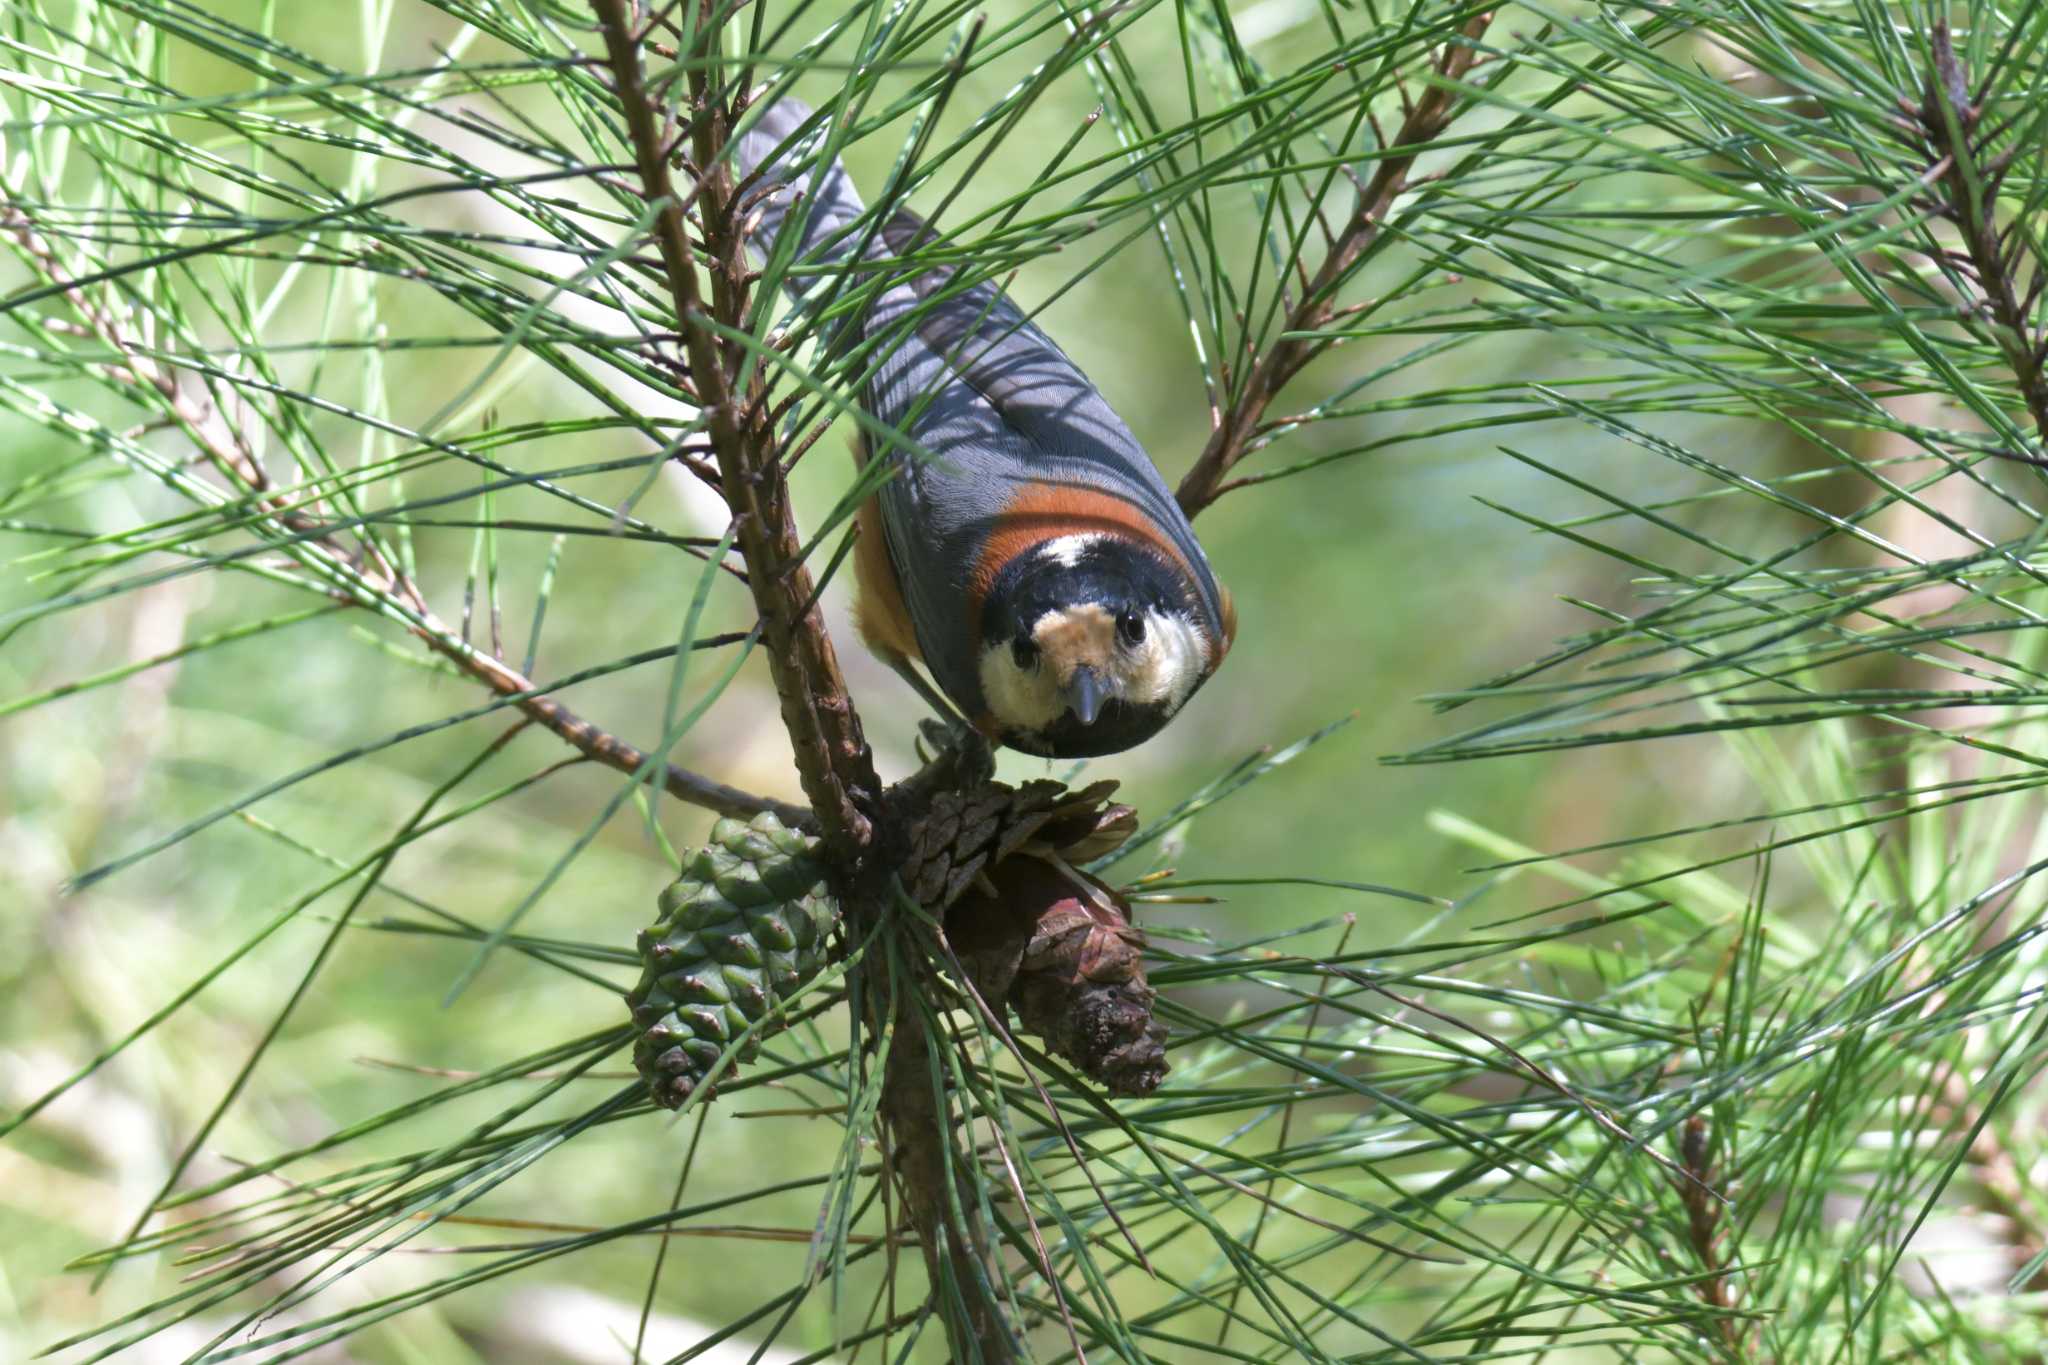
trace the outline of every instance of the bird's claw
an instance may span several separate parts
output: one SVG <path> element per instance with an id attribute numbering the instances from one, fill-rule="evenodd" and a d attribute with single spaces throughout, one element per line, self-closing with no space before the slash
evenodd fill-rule
<path id="1" fill-rule="evenodd" d="M 918 721 L 920 762 L 929 764 L 936 755 L 953 754 L 963 774 L 977 775 L 984 780 L 993 775 L 994 763 L 993 751 L 987 739 L 978 731 L 957 717 L 928 717 Z"/>

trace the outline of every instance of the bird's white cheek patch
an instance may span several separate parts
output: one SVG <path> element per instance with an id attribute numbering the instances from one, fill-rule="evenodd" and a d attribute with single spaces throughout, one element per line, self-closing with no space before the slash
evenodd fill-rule
<path id="1" fill-rule="evenodd" d="M 1035 624 L 1033 636 L 1041 651 L 1041 662 L 1030 668 L 1019 668 L 1007 644 L 985 646 L 978 662 L 978 671 L 988 709 L 1006 730 L 1041 732 L 1064 716 L 1069 704 L 1059 685 L 1060 675 L 1085 662 L 1106 673 L 1112 697 L 1129 705 L 1160 706 L 1169 714 L 1177 711 L 1200 682 L 1210 663 L 1206 639 L 1188 619 L 1158 611 L 1147 612 L 1145 638 L 1133 648 L 1116 641 L 1114 619 L 1100 607 L 1090 605 L 1048 615 Z"/>
<path id="2" fill-rule="evenodd" d="M 997 644 L 984 648 L 978 664 L 978 672 L 988 709 L 1007 730 L 1039 731 L 1057 721 L 1066 708 L 1051 669 L 1041 666 L 1030 669 L 1019 668 L 1006 645 Z"/>
<path id="3" fill-rule="evenodd" d="M 1208 644 L 1194 624 L 1176 615 L 1153 611 L 1147 613 L 1145 638 L 1135 650 L 1130 651 L 1121 670 L 1121 694 L 1134 702 L 1163 705 L 1170 711 L 1177 711 L 1203 677 L 1208 661 Z"/>

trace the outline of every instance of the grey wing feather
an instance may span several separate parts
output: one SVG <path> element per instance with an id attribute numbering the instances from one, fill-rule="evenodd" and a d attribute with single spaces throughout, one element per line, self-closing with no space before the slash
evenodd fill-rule
<path id="1" fill-rule="evenodd" d="M 879 416 L 908 407 L 920 395 L 951 381 L 964 384 L 987 405 L 933 405 L 933 414 L 953 424 L 959 437 L 980 437 L 1015 450 L 1010 458 L 1024 462 L 1018 473 L 1035 481 L 1075 482 L 1133 503 L 1170 537 L 1202 579 L 1203 607 L 1220 633 L 1221 605 L 1202 550 L 1184 514 L 1143 447 L 1096 387 L 1049 336 L 1031 322 L 1009 296 L 989 281 L 953 293 L 916 316 L 915 332 L 923 353 L 903 357 L 900 374 L 880 373 L 870 390 Z M 893 313 L 899 317 L 953 286 L 951 269 L 928 271 L 910 281 L 911 299 L 892 294 L 870 317 L 870 334 Z M 901 210 L 882 228 L 882 239 L 899 256 L 913 252 L 931 233 L 917 215 Z M 920 438 L 936 452 L 942 445 L 925 434 L 923 418 L 918 421 Z"/>
<path id="2" fill-rule="evenodd" d="M 793 263 L 836 264 L 855 250 L 861 235 L 854 226 L 865 208 L 842 162 L 835 158 L 828 168 L 799 171 L 795 168 L 818 151 L 829 129 L 826 123 L 798 134 L 814 116 L 810 106 L 787 96 L 767 108 L 737 140 L 733 158 L 735 172 L 742 181 L 760 174 L 759 191 L 751 192 L 746 207 L 750 215 L 758 215 L 757 240 L 775 244 L 793 214 L 801 221 L 803 234 L 797 246 Z M 784 276 L 784 289 L 800 300 L 813 288 L 817 277 L 795 270 Z"/>

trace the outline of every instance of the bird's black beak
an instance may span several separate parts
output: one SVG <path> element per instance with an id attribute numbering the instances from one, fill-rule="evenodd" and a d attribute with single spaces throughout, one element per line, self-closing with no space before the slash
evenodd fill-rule
<path id="1" fill-rule="evenodd" d="M 1082 725 L 1092 725 L 1097 717 L 1106 694 L 1102 679 L 1095 669 L 1082 665 L 1075 668 L 1064 690 L 1068 707 Z"/>

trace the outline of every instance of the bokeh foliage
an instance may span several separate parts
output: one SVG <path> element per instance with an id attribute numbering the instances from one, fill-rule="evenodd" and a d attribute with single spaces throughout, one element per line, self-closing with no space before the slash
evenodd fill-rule
<path id="1" fill-rule="evenodd" d="M 2048 1216 L 2031 1178 L 2041 1156 L 2042 578 L 2039 557 L 2046 14 L 2021 4 L 1502 5 L 1457 93 L 1466 106 L 1349 280 L 1339 346 L 1287 390 L 1234 490 L 1199 523 L 1248 625 L 1230 666 L 1155 751 L 1107 764 L 1155 826 L 1111 874 L 1143 885 L 1176 1071 L 1155 1098 L 1110 1104 L 1052 1064 L 1024 1065 L 965 1012 L 940 1015 L 948 1093 L 969 1113 L 1003 1284 L 1043 1358 L 1258 1359 L 2023 1359 L 2038 1354 Z M 62 1358 L 283 1358 L 340 1337 L 363 1360 L 538 1358 L 535 1287 L 584 1286 L 803 1355 L 943 1359 L 914 1256 L 894 1248 L 864 1132 L 876 1095 L 830 1008 L 781 1035 L 715 1105 L 666 1125 L 621 1068 L 631 939 L 704 815 L 564 749 L 459 666 L 495 658 L 651 751 L 753 790 L 794 792 L 736 584 L 703 564 L 724 531 L 682 465 L 697 436 L 586 12 L 560 0 L 368 0 L 337 6 L 21 0 L 0 16 L 0 231 L 12 251 L 0 348 L 8 573 L 0 582 L 0 956 L 8 1046 L 0 1295 L 17 1355 L 93 1330 Z M 724 57 L 842 113 L 844 153 L 863 187 L 932 212 L 945 235 L 924 254 L 1011 279 L 1176 474 L 1287 317 L 1291 291 L 1476 4 L 974 5 L 905 2 L 719 9 Z M 793 434 L 842 411 L 860 358 L 824 354 L 763 288 L 753 338 L 789 338 Z M 832 434 L 795 471 L 820 571 L 842 546 L 849 475 Z M 891 774 L 907 770 L 911 714 L 887 680 L 854 674 Z M 853 948 L 873 970 L 922 942 L 910 917 Z M 633 1343 L 588 1326 L 575 1358 L 631 1359 Z"/>

